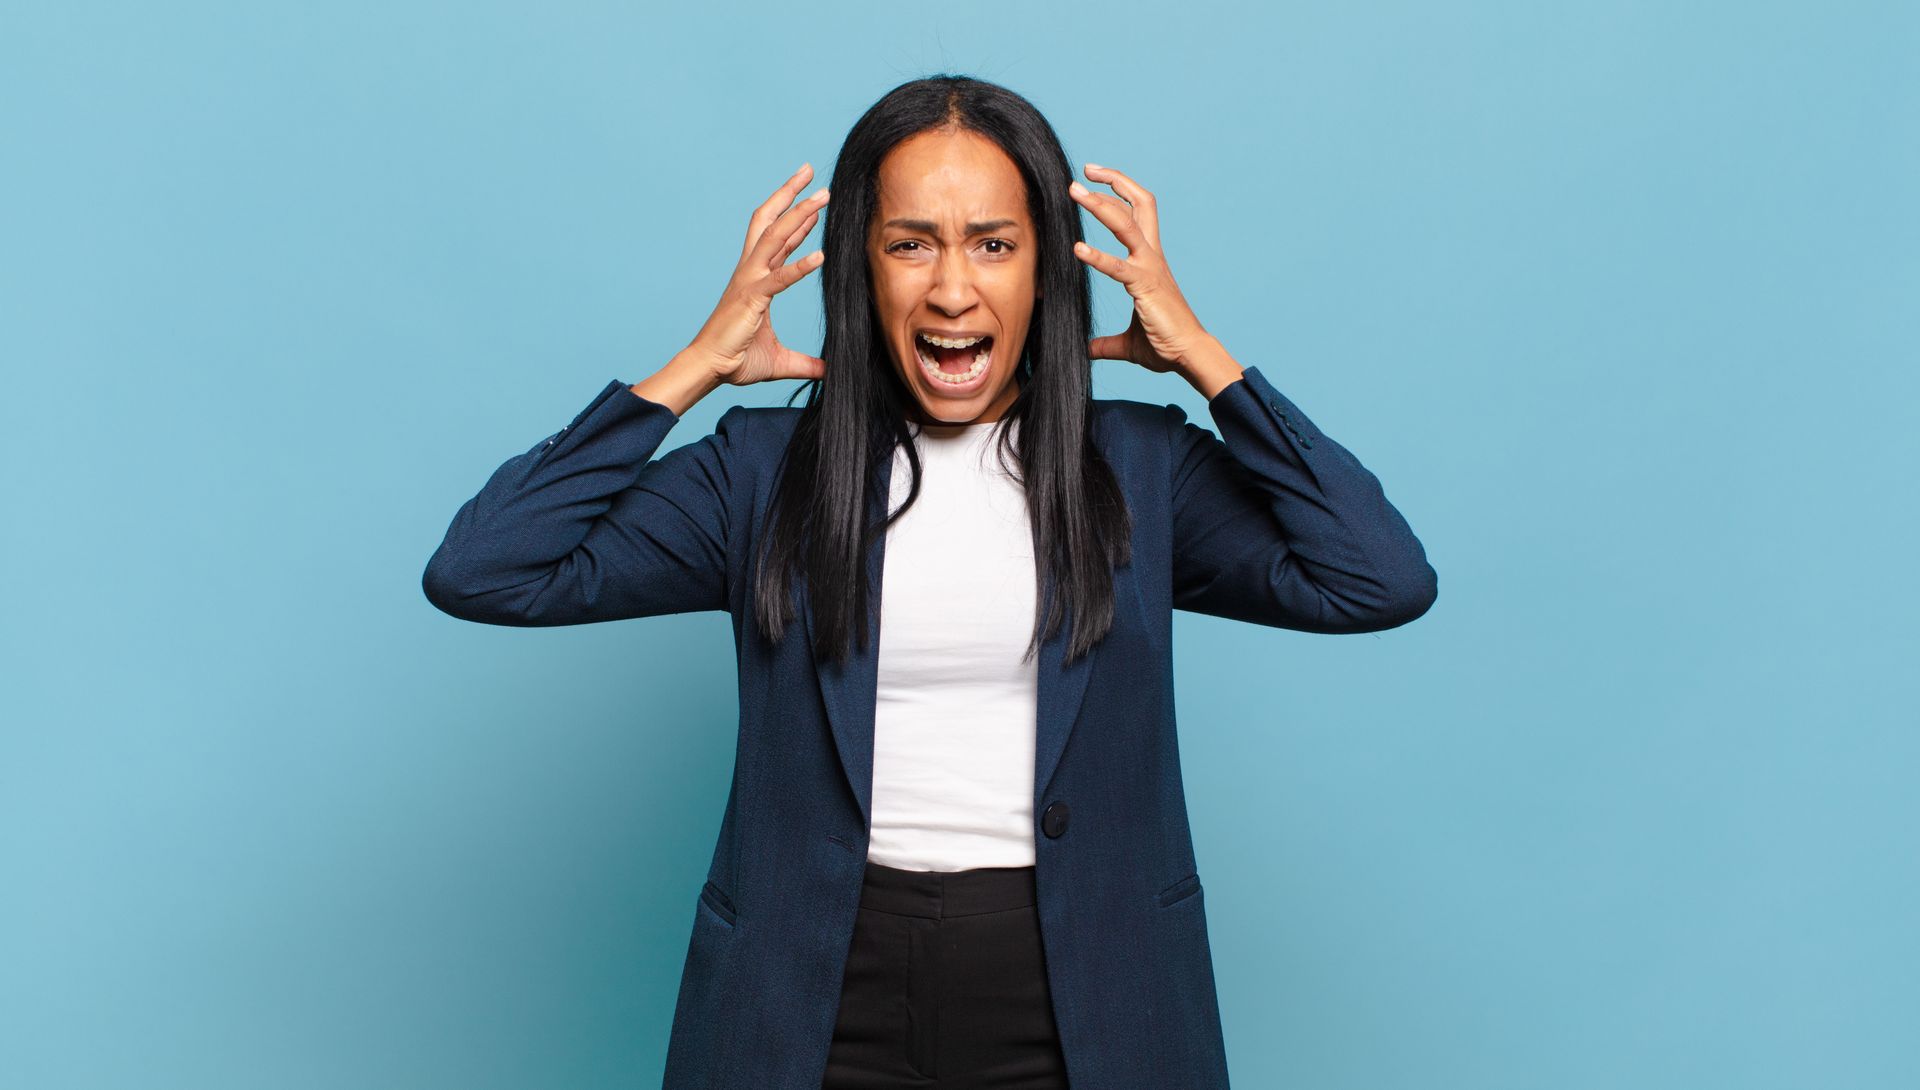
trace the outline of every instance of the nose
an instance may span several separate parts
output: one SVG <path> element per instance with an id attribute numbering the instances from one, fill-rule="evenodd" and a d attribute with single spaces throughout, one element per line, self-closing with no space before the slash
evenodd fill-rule
<path id="1" fill-rule="evenodd" d="M 972 282 L 973 267 L 963 250 L 950 248 L 943 252 L 937 265 L 933 286 L 928 294 L 928 304 L 950 317 L 957 316 L 972 307 L 978 300 L 977 292 Z"/>

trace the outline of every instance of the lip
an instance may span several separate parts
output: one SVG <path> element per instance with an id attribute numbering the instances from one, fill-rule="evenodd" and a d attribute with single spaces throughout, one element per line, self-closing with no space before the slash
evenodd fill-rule
<path id="1" fill-rule="evenodd" d="M 922 385 L 935 396 L 953 399 L 964 399 L 972 397 L 981 391 L 992 377 L 998 365 L 999 337 L 985 333 L 976 334 L 970 333 L 949 334 L 931 330 L 916 330 L 910 349 L 915 366 L 922 372 Z M 926 365 L 922 363 L 918 346 L 919 332 L 934 332 L 938 335 L 956 337 L 975 336 L 994 336 L 994 342 L 990 348 L 988 363 L 979 376 L 963 384 L 953 384 L 927 375 Z"/>

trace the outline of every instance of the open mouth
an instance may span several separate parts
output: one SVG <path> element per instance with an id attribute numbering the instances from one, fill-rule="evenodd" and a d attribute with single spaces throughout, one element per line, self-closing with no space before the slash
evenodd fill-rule
<path id="1" fill-rule="evenodd" d="M 931 338 L 926 332 L 917 332 L 914 337 L 916 352 L 923 370 L 932 379 L 954 386 L 967 385 L 982 376 L 989 369 L 993 338 L 989 335 L 949 338 L 945 337 Z"/>

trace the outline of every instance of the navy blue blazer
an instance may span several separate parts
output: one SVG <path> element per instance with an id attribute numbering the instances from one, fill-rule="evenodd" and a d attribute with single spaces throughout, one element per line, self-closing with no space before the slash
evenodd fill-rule
<path id="1" fill-rule="evenodd" d="M 1186 810 L 1176 737 L 1171 622 L 1174 608 L 1311 633 L 1361 633 L 1405 625 L 1434 603 L 1438 582 L 1420 543 L 1373 475 L 1252 367 L 1208 401 L 1220 437 L 1189 422 L 1179 406 L 1095 399 L 1093 435 L 1122 485 L 1132 514 L 1132 562 L 1115 572 L 1115 623 L 1090 656 L 1062 664 L 1072 616 L 1040 647 L 1034 796 L 1037 908 L 1058 1031 L 1074 1090 L 1226 1090 L 1228 1078 L 1203 899 Z M 865 865 L 870 809 L 877 640 L 843 666 L 815 661 L 803 586 L 796 586 L 805 620 L 772 645 L 755 628 L 748 561 L 765 526 L 775 468 L 802 409 L 730 407 L 709 435 L 653 458 L 678 416 L 613 380 L 561 431 L 506 461 L 458 511 L 423 575 L 425 596 L 448 615 L 489 624 L 548 627 L 717 609 L 731 613 L 738 657 L 739 730 L 731 788 L 706 881 L 698 893 L 668 1046 L 664 1090 L 818 1090 L 824 1073 Z M 869 633 L 878 632 L 883 536 L 869 552 Z M 884 511 L 885 483 L 868 501 L 873 515 Z"/>

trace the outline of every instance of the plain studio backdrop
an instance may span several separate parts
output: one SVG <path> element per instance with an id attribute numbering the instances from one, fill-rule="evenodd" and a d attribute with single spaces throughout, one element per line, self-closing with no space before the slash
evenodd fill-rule
<path id="1" fill-rule="evenodd" d="M 1377 473 L 1440 573 L 1435 609 L 1404 630 L 1330 638 L 1182 614 L 1175 619 L 1182 751 L 1233 1076 L 1240 1086 L 1334 1090 L 1866 1090 L 1920 1085 L 1920 904 L 1915 375 L 1920 306 L 1920 14 L 1903 3 L 842 4 L 795 6 L 9 2 L 0 16 L 0 506 L 7 579 L 0 643 L 0 1085 L 25 1089 L 630 1088 L 657 1084 L 693 906 L 727 794 L 737 707 L 729 621 L 718 612 L 541 631 L 463 624 L 433 610 L 418 580 L 454 512 L 500 462 L 558 430 L 610 379 L 638 382 L 695 335 L 735 263 L 750 210 L 805 159 L 825 177 L 848 127 L 887 88 L 945 70 L 1006 83 L 1050 116 L 1073 162 L 1115 165 L 1159 195 L 1169 264 L 1204 323 Z M 1210 427 L 1204 399 L 1174 376 L 1097 362 L 1096 396 L 1179 404 Z M 797 383 L 724 389 L 690 411 L 661 452 L 704 436 L 728 405 L 782 405 Z M 775 303 L 777 329 L 805 352 L 819 348 L 817 273 Z M 1125 325 L 1125 292 L 1096 274 L 1097 333 Z"/>

